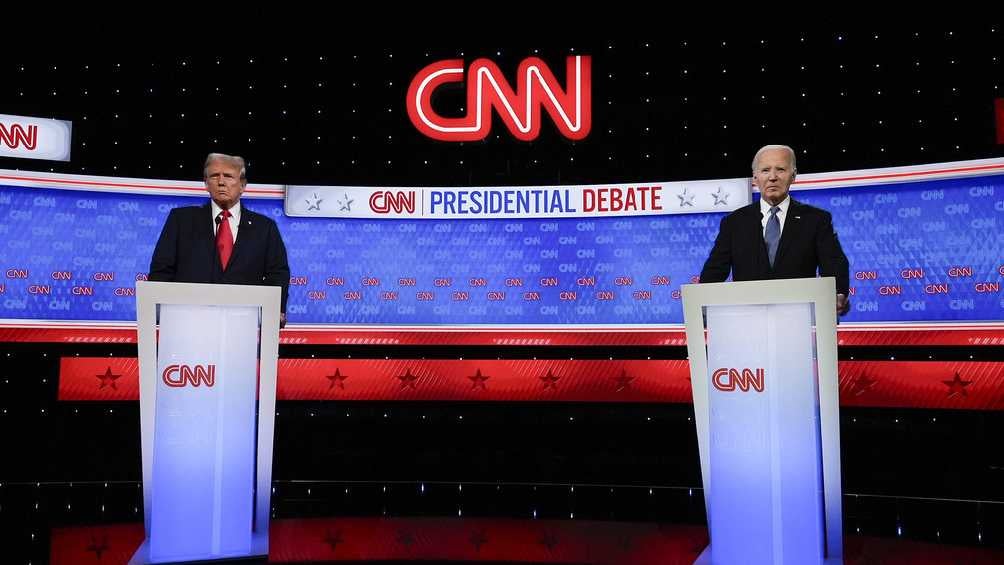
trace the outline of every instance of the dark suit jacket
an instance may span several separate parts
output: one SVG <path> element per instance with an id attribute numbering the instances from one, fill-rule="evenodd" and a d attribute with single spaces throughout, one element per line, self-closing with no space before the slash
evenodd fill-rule
<path id="1" fill-rule="evenodd" d="M 274 220 L 249 210 L 242 203 L 240 224 L 232 254 L 226 272 L 221 268 L 216 246 L 211 203 L 202 206 L 184 207 L 171 209 L 151 259 L 149 280 L 202 283 L 266 285 L 282 287 L 281 311 L 285 313 L 290 275 L 285 246 Z"/>
<path id="2" fill-rule="evenodd" d="M 724 282 L 731 271 L 733 280 L 740 281 L 803 278 L 810 278 L 818 275 L 835 277 L 837 293 L 848 295 L 849 281 L 849 265 L 832 225 L 832 220 L 829 212 L 798 202 L 792 198 L 786 216 L 774 265 L 770 266 L 766 245 L 763 238 L 762 216 L 759 201 L 734 211 L 722 220 L 716 241 L 700 275 L 700 282 Z"/>

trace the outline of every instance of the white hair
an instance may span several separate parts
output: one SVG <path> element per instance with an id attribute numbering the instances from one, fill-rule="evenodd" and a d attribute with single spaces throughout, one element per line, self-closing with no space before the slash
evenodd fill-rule
<path id="1" fill-rule="evenodd" d="M 758 167 L 758 162 L 762 154 L 767 151 L 776 150 L 785 150 L 789 153 L 792 170 L 792 172 L 797 172 L 796 157 L 794 150 L 790 146 L 784 145 L 765 145 L 756 152 L 752 162 L 752 171 L 755 173 Z"/>
<path id="2" fill-rule="evenodd" d="M 235 156 L 219 153 L 210 153 L 207 157 L 204 164 L 204 179 L 207 173 L 208 168 L 212 162 L 218 161 L 222 161 L 232 165 L 239 169 L 239 179 L 246 182 L 246 171 L 245 160 L 239 156 Z"/>

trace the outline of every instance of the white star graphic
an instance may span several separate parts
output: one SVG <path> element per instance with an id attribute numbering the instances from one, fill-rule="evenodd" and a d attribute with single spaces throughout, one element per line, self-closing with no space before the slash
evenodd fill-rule
<path id="1" fill-rule="evenodd" d="M 311 198 L 306 199 L 307 205 L 308 203 L 307 211 L 315 210 L 320 211 L 320 203 L 323 202 L 323 199 L 318 197 L 315 191 L 312 196 L 312 200 Z"/>
<path id="2" fill-rule="evenodd" d="M 676 196 L 680 199 L 680 207 L 689 206 L 693 207 L 694 205 L 693 201 L 695 196 L 694 194 L 689 193 L 689 188 L 685 187 L 682 193 Z"/>
<path id="3" fill-rule="evenodd" d="M 720 185 L 717 192 L 711 195 L 714 199 L 714 205 L 716 206 L 720 204 L 723 205 L 727 205 L 727 200 L 729 193 L 723 191 Z"/>
<path id="4" fill-rule="evenodd" d="M 351 204 L 355 201 L 349 198 L 346 193 L 338 202 L 340 206 L 340 211 L 344 211 L 351 212 Z"/>

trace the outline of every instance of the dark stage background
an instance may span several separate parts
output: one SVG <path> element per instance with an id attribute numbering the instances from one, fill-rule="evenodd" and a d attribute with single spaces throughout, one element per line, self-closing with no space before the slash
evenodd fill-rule
<path id="1" fill-rule="evenodd" d="M 0 112 L 73 121 L 73 159 L 66 163 L 0 158 L 0 168 L 125 177 L 200 180 L 203 157 L 211 150 L 244 155 L 252 183 L 413 186 L 507 185 L 744 177 L 757 147 L 781 142 L 795 147 L 801 173 L 1004 157 L 995 102 L 1004 97 L 1004 28 L 991 24 L 958 31 L 788 32 L 771 37 L 687 34 L 670 39 L 598 40 L 557 45 L 341 45 L 313 52 L 159 56 L 124 50 L 120 56 L 10 54 L 0 59 Z M 621 521 L 629 523 L 704 525 L 704 510 L 692 406 L 686 403 L 524 403 L 279 401 L 273 498 L 276 519 L 315 517 L 460 517 Z M 142 522 L 138 402 L 58 401 L 61 357 L 136 357 L 135 345 L 0 342 L 0 549 L 15 563 L 43 563 L 56 553 L 52 528 Z M 843 391 L 841 435 L 846 535 L 919 540 L 933 544 L 999 548 L 1004 547 L 1004 416 L 999 409 L 972 409 L 1004 401 L 1001 387 L 944 388 L 961 401 L 955 409 L 855 404 L 868 383 Z M 527 56 L 542 57 L 562 81 L 566 55 L 592 56 L 593 124 L 589 137 L 569 142 L 546 119 L 538 140 L 516 141 L 496 117 L 485 141 L 450 143 L 426 139 L 408 122 L 404 100 L 411 77 L 430 62 L 451 58 L 490 58 L 514 84 L 516 67 Z M 557 347 L 432 345 L 417 347 L 366 345 L 316 347 L 283 345 L 280 357 L 347 359 L 685 359 L 684 347 Z M 914 346 L 898 343 L 841 347 L 841 361 L 992 362 L 999 377 L 1004 353 L 999 331 L 982 345 Z M 455 88 L 440 100 L 443 115 L 463 105 L 463 89 Z M 91 559 L 103 552 L 84 547 L 81 553 Z"/>

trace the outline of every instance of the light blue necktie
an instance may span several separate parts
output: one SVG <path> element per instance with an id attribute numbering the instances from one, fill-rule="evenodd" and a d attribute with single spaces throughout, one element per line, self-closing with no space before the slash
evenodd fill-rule
<path id="1" fill-rule="evenodd" d="M 774 206 L 770 208 L 770 216 L 767 221 L 764 233 L 764 239 L 767 246 L 768 254 L 771 267 L 773 268 L 781 233 L 780 223 L 776 213 L 780 210 L 778 206 Z"/>

